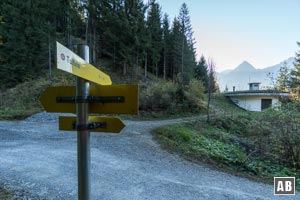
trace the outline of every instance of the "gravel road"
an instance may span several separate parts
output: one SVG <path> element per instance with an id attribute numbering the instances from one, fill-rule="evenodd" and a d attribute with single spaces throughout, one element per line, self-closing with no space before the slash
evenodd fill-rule
<path id="1" fill-rule="evenodd" d="M 152 138 L 150 131 L 154 128 L 164 125 L 183 122 L 190 119 L 176 120 L 150 121 L 125 121 L 126 127 L 120 134 L 91 133 L 91 191 L 92 199 L 97 200 L 101 199 L 108 200 L 142 200 L 146 199 L 161 200 L 190 199 L 201 200 L 225 199 L 236 200 L 271 199 L 299 199 L 300 195 L 276 197 L 273 194 L 273 186 L 255 182 L 249 180 L 213 170 L 201 165 L 195 164 L 162 150 Z M 40 113 L 23 121 L 14 122 L 6 121 L 0 121 L 0 181 L 13 190 L 20 199 L 57 199 L 72 200 L 77 199 L 77 150 L 76 133 L 58 131 L 57 114 Z M 26 191 L 24 196 L 22 191 Z"/>

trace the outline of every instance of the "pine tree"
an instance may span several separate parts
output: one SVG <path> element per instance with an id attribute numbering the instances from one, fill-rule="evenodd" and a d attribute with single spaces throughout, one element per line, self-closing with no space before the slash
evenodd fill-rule
<path id="1" fill-rule="evenodd" d="M 204 86 L 207 92 L 208 88 L 208 73 L 207 64 L 205 59 L 203 55 L 202 55 L 199 62 L 198 63 L 195 69 L 195 77 L 197 80 L 201 80 L 202 81 Z"/>
<path id="2" fill-rule="evenodd" d="M 90 48 L 91 62 L 96 66 L 103 61 L 110 63 L 117 70 L 129 75 L 133 78 L 137 78 L 142 64 L 145 66 L 145 77 L 149 66 L 150 71 L 166 79 L 171 78 L 174 82 L 181 71 L 181 80 L 187 80 L 194 72 L 194 67 L 196 66 L 193 34 L 188 11 L 186 4 L 183 5 L 178 18 L 174 20 L 171 28 L 167 14 L 161 22 L 161 9 L 156 0 L 150 0 L 149 5 L 145 6 L 142 0 L 74 0 L 70 1 L 54 0 L 49 1 L 45 0 L 1 0 L 0 5 L 0 12 L 4 23 L 0 27 L 1 44 L 0 53 L 0 74 L 2 78 L 0 82 L 2 87 L 11 87 L 26 80 L 32 79 L 40 75 L 43 70 L 55 63 L 55 41 L 58 41 L 72 49 L 73 45 L 86 41 Z M 147 16 L 144 14 L 148 10 Z"/>
<path id="3" fill-rule="evenodd" d="M 284 66 L 280 68 L 280 70 L 277 78 L 276 85 L 276 89 L 280 91 L 289 91 L 291 87 L 291 73 L 288 67 L 287 66 L 285 62 L 284 65 Z"/>
<path id="4" fill-rule="evenodd" d="M 26 80 L 32 79 L 39 75 L 42 69 L 47 66 L 48 60 L 48 37 L 49 27 L 47 26 L 45 1 L 30 0 L 22 1 L 10 1 L 6 0 L 1 2 L 1 14 L 3 17 L 4 22 L 1 26 L 0 30 L 0 34 L 4 38 L 4 42 L 0 50 L 0 56 L 4 61 L 0 67 L 0 76 L 4 78 L 1 81 L 1 87 L 11 87 Z"/>
<path id="5" fill-rule="evenodd" d="M 181 40 L 181 74 L 183 79 L 187 84 L 189 81 L 189 79 L 193 77 L 194 70 L 196 66 L 196 54 L 194 46 L 195 42 L 195 40 L 193 36 L 193 32 L 188 8 L 186 4 L 187 3 L 183 3 L 180 9 L 179 15 L 178 19 L 180 23 L 182 36 Z"/>
<path id="6" fill-rule="evenodd" d="M 210 120 L 210 106 L 212 93 L 213 93 L 219 90 L 219 88 L 216 79 L 216 73 L 215 69 L 216 67 L 214 61 L 211 59 L 209 59 L 208 62 L 207 67 L 208 65 L 208 89 L 207 93 L 208 97 L 207 106 L 207 121 L 209 124 Z"/>
<path id="7" fill-rule="evenodd" d="M 162 46 L 162 39 L 161 18 L 161 13 L 160 8 L 158 3 L 156 3 L 156 0 L 151 0 L 150 2 L 150 6 L 147 19 L 147 27 L 150 41 L 149 56 L 152 66 L 152 72 L 156 71 L 155 72 L 158 77 L 158 63 L 160 59 L 161 52 Z"/>
<path id="8" fill-rule="evenodd" d="M 162 54 L 161 58 L 162 56 L 163 70 L 162 72 L 163 76 L 164 81 L 165 79 L 166 81 L 167 77 L 171 77 L 168 66 L 170 65 L 169 59 L 170 51 L 170 31 L 169 19 L 167 14 L 165 14 L 163 20 L 163 30 L 162 39 L 163 47 Z"/>
<path id="9" fill-rule="evenodd" d="M 295 68 L 296 69 L 291 72 L 291 83 L 293 88 L 299 88 L 300 82 L 300 50 L 295 53 L 296 55 L 294 63 Z M 300 42 L 297 42 L 297 44 L 300 48 Z"/>
<path id="10" fill-rule="evenodd" d="M 145 6 L 141 0 L 105 0 L 101 1 L 97 1 L 96 7 L 98 20 L 97 23 L 97 34 L 99 46 L 99 52 L 101 59 L 111 59 L 113 68 L 123 71 L 123 75 L 127 75 L 129 71 L 133 78 L 136 78 L 142 61 L 145 43 L 145 22 L 144 18 L 145 10 Z"/>
<path id="11" fill-rule="evenodd" d="M 24 81 L 32 79 L 40 75 L 41 71 L 49 67 L 54 60 L 55 42 L 57 40 L 71 47 L 72 35 L 76 36 L 80 35 L 79 31 L 83 23 L 82 22 L 76 9 L 77 1 L 68 1 L 54 0 L 50 1 L 44 0 L 26 0 L 22 1 L 12 0 L 3 0 L 0 4 L 0 12 L 4 22 L 0 27 L 0 35 L 2 35 L 5 42 L 0 50 L 0 56 L 3 60 L 0 70 L 1 77 L 4 77 L 2 87 L 11 87 Z"/>
<path id="12" fill-rule="evenodd" d="M 125 36 L 123 41 L 122 41 L 124 45 L 128 51 L 123 53 L 128 54 L 130 55 L 124 57 L 125 61 L 123 71 L 123 73 L 125 68 L 127 72 L 128 65 L 129 66 L 136 66 L 135 69 L 137 69 L 139 64 L 140 64 L 140 55 L 141 47 L 143 46 L 141 38 L 141 34 L 143 34 L 144 24 L 145 7 L 142 0 L 125 0 L 125 7 L 126 23 L 124 27 L 126 29 L 121 31 L 123 32 L 126 30 L 128 30 L 124 36 Z"/>
<path id="13" fill-rule="evenodd" d="M 225 90 L 223 91 L 228 92 L 228 89 L 229 91 L 227 84 L 225 87 Z"/>
<path id="14" fill-rule="evenodd" d="M 171 38 L 170 46 L 171 50 L 170 61 L 170 65 L 172 81 L 176 81 L 177 76 L 180 71 L 181 66 L 181 62 L 182 44 L 181 46 L 182 35 L 180 27 L 180 24 L 177 18 L 174 18 L 172 27 L 171 34 L 170 38 Z"/>
<path id="15" fill-rule="evenodd" d="M 129 47 L 127 47 L 126 40 L 126 35 L 127 37 L 126 31 L 129 31 L 129 27 L 128 22 L 125 11 L 124 4 L 124 0 L 108 0 L 104 1 L 99 1 L 97 5 L 98 15 L 100 15 L 98 20 L 97 27 L 97 32 L 99 40 L 98 42 L 99 44 L 98 57 L 102 59 L 112 59 L 112 65 L 113 69 L 123 69 L 123 61 L 125 60 L 125 56 L 128 56 Z"/>

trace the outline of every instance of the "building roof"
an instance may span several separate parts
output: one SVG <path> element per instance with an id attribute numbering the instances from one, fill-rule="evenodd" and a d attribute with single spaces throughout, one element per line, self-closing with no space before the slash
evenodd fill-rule
<path id="1" fill-rule="evenodd" d="M 231 97 L 236 96 L 282 96 L 289 97 L 290 95 L 290 93 L 289 92 L 285 92 L 272 90 L 246 90 L 244 91 L 227 92 L 226 91 L 225 96 Z"/>
<path id="2" fill-rule="evenodd" d="M 261 84 L 261 82 L 252 82 L 247 84 L 250 84 L 248 85 L 253 84 Z"/>

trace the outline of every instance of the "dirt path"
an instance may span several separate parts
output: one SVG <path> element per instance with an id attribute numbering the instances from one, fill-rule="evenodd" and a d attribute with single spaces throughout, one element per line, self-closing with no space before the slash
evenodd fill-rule
<path id="1" fill-rule="evenodd" d="M 151 199 L 155 200 L 200 199 L 235 199 L 239 200 L 246 199 L 275 199 L 273 192 L 273 186 L 254 182 L 210 169 L 184 160 L 177 156 L 162 150 L 152 138 L 150 131 L 154 128 L 164 125 L 189 121 L 190 119 L 177 120 L 153 121 L 125 121 L 126 127 L 121 134 L 92 134 L 91 141 L 91 189 L 92 199 L 119 200 L 123 199 L 136 200 Z M 18 191 L 22 190 L 27 191 L 25 198 L 38 199 L 68 199 L 72 200 L 77 198 L 77 152 L 76 134 L 72 132 L 59 132 L 56 120 L 30 120 L 32 121 L 10 122 L 4 121 L 0 122 L 0 181 L 12 189 Z M 284 199 L 299 199 L 299 193 L 294 197 L 284 197 Z"/>

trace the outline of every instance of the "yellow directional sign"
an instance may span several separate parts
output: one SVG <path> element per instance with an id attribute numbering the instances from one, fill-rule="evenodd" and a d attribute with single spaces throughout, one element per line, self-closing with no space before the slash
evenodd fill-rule
<path id="1" fill-rule="evenodd" d="M 93 116 L 91 117 L 90 115 L 89 119 L 90 123 L 89 125 L 90 129 L 88 129 L 92 132 L 102 132 L 119 133 L 125 126 L 123 122 L 118 118 L 97 117 Z M 59 130 L 70 131 L 76 131 L 76 117 L 70 117 L 60 116 L 59 119 Z M 97 127 L 97 124 L 99 124 L 99 127 Z"/>
<path id="2" fill-rule="evenodd" d="M 89 102 L 89 113 L 100 114 L 138 114 L 138 85 L 115 85 L 105 86 L 97 85 L 99 86 L 90 85 L 90 99 L 95 99 Z M 76 113 L 76 106 L 75 101 L 76 91 L 75 86 L 60 86 L 58 87 L 50 87 L 45 90 L 40 98 L 41 103 L 47 112 Z M 64 101 L 60 99 L 66 99 L 70 101 Z M 96 99 L 100 99 L 99 103 Z M 100 101 L 103 100 L 104 98 L 104 102 Z"/>
<path id="3" fill-rule="evenodd" d="M 112 82 L 109 76 L 92 65 L 88 63 L 76 54 L 61 44 L 57 42 L 57 68 L 70 73 L 87 80 L 93 82 L 97 83 L 101 85 L 110 85 L 113 83 Z"/>

